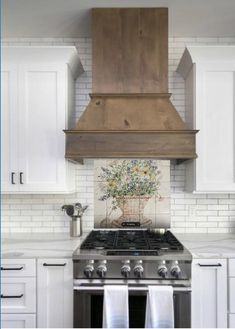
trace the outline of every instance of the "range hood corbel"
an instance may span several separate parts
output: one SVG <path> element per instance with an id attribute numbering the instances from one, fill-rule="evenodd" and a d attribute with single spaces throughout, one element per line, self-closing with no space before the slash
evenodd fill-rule
<path id="1" fill-rule="evenodd" d="M 168 91 L 168 12 L 167 8 L 116 8 L 107 9 L 92 9 L 92 19 L 93 65 L 92 76 L 93 80 L 91 100 L 78 122 L 75 129 L 65 130 L 66 136 L 66 158 L 78 162 L 86 158 L 140 158 L 173 159 L 183 161 L 196 158 L 195 147 L 195 138 L 196 130 L 189 130 L 170 101 L 170 95 Z"/>

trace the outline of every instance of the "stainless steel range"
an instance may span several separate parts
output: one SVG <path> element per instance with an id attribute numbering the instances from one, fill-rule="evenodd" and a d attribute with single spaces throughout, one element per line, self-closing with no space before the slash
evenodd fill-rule
<path id="1" fill-rule="evenodd" d="M 192 259 L 191 255 L 176 238 L 170 231 L 134 229 L 125 229 L 121 230 L 93 230 L 87 237 L 80 247 L 73 253 L 74 269 L 74 323 L 75 327 L 102 327 L 102 314 L 103 292 L 105 284 L 128 285 L 129 295 L 129 318 L 130 327 L 144 327 L 146 295 L 149 285 L 169 285 L 173 286 L 174 292 L 174 301 L 175 327 L 190 327 L 191 309 L 191 263 Z"/>

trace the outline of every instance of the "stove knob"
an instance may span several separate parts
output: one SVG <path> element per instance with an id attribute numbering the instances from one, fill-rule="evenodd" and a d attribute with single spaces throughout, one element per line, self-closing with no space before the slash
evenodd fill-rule
<path id="1" fill-rule="evenodd" d="M 93 276 L 94 270 L 94 266 L 91 264 L 89 264 L 85 266 L 84 270 L 84 274 L 87 278 L 91 278 Z"/>
<path id="2" fill-rule="evenodd" d="M 121 274 L 126 278 L 128 278 L 130 274 L 131 270 L 130 264 L 129 266 L 130 261 L 125 261 L 124 264 L 121 269 Z"/>
<path id="3" fill-rule="evenodd" d="M 133 270 L 134 272 L 135 277 L 139 278 L 138 279 L 142 278 L 144 270 L 142 263 L 142 261 L 138 261 L 135 266 Z"/>
<path id="4" fill-rule="evenodd" d="M 175 261 L 172 266 L 170 271 L 171 275 L 177 279 L 178 279 L 181 273 L 181 270 L 178 264 L 178 261 Z"/>
<path id="5" fill-rule="evenodd" d="M 106 274 L 107 270 L 106 262 L 103 262 L 99 265 L 98 265 L 96 273 L 97 273 L 97 274 L 100 278 L 104 278 Z"/>
<path id="6" fill-rule="evenodd" d="M 168 271 L 168 270 L 165 264 L 165 261 L 164 261 L 158 266 L 158 270 L 157 271 L 159 275 L 160 276 L 164 279 L 166 278 Z"/>

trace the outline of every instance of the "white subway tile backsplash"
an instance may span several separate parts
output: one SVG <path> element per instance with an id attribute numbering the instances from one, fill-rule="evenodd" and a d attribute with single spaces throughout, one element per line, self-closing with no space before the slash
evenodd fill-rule
<path id="1" fill-rule="evenodd" d="M 213 205 L 218 204 L 218 200 L 216 199 L 210 199 L 204 198 L 206 199 L 199 199 L 197 200 L 197 204 L 202 204 L 202 205 L 204 204 L 209 205 Z"/>
<path id="2" fill-rule="evenodd" d="M 228 205 L 222 205 L 218 204 L 220 205 L 208 205 L 208 210 L 228 210 Z"/>
<path id="3" fill-rule="evenodd" d="M 72 203 L 79 202 L 89 205 L 88 211 L 84 214 L 83 223 L 84 232 L 93 229 L 94 198 L 93 191 L 93 160 L 86 160 L 84 165 L 77 165 L 76 172 L 76 180 L 77 192 L 70 195 L 2 195 L 2 232 L 42 233 L 55 232 L 68 234 L 69 230 L 69 219 L 61 210 L 61 206 L 66 203 Z M 172 215 L 171 219 L 172 231 L 176 233 L 222 233 L 235 232 L 235 194 L 192 194 L 184 192 L 185 178 L 185 164 L 177 165 L 171 164 L 171 207 Z M 92 61 L 91 42 L 90 38 L 46 38 L 28 39 L 13 38 L 1 40 L 3 44 L 12 45 L 35 45 L 42 44 L 46 45 L 67 44 L 76 46 L 86 71 L 79 78 L 76 82 L 74 123 L 79 118 L 89 101 L 89 94 L 92 89 L 91 73 Z M 235 38 L 211 38 L 189 37 L 185 38 L 169 37 L 169 90 L 172 94 L 172 101 L 182 118 L 184 119 L 185 115 L 184 86 L 184 80 L 176 71 L 177 66 L 186 45 L 189 44 L 211 44 L 215 43 L 228 44 L 235 44 Z"/>
<path id="4" fill-rule="evenodd" d="M 203 232 L 206 233 L 231 233 L 233 232 L 228 229 L 229 228 L 224 228 L 218 227 L 220 228 L 207 228 L 207 232 Z"/>

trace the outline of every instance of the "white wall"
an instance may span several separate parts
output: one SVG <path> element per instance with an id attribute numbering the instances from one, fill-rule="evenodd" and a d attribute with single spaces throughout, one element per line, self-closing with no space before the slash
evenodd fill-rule
<path id="1" fill-rule="evenodd" d="M 78 164 L 76 174 L 77 193 L 68 196 L 64 195 L 4 195 L 2 199 L 2 232 L 69 232 L 69 219 L 61 212 L 60 208 L 63 204 L 71 202 L 79 201 L 83 204 L 89 204 L 89 209 L 84 217 L 84 230 L 89 231 L 93 226 L 93 161 L 89 160 L 82 166 Z M 178 166 L 171 165 L 171 200 L 172 230 L 176 232 L 193 232 L 204 233 L 216 232 L 220 233 L 235 232 L 235 194 L 220 194 L 194 195 L 184 192 L 185 176 L 185 164 Z M 91 40 L 87 38 L 80 38 L 78 39 L 13 39 L 3 40 L 3 44 L 39 45 L 40 44 L 52 45 L 61 44 L 75 44 L 78 48 L 79 54 L 86 71 L 76 82 L 76 108 L 75 117 L 79 117 L 89 100 L 88 92 L 91 92 Z M 205 44 L 217 43 L 222 44 L 235 44 L 235 38 L 169 38 L 169 90 L 172 94 L 172 101 L 179 113 L 184 119 L 184 81 L 175 71 L 180 58 L 183 52 L 185 45 L 190 43 Z"/>

